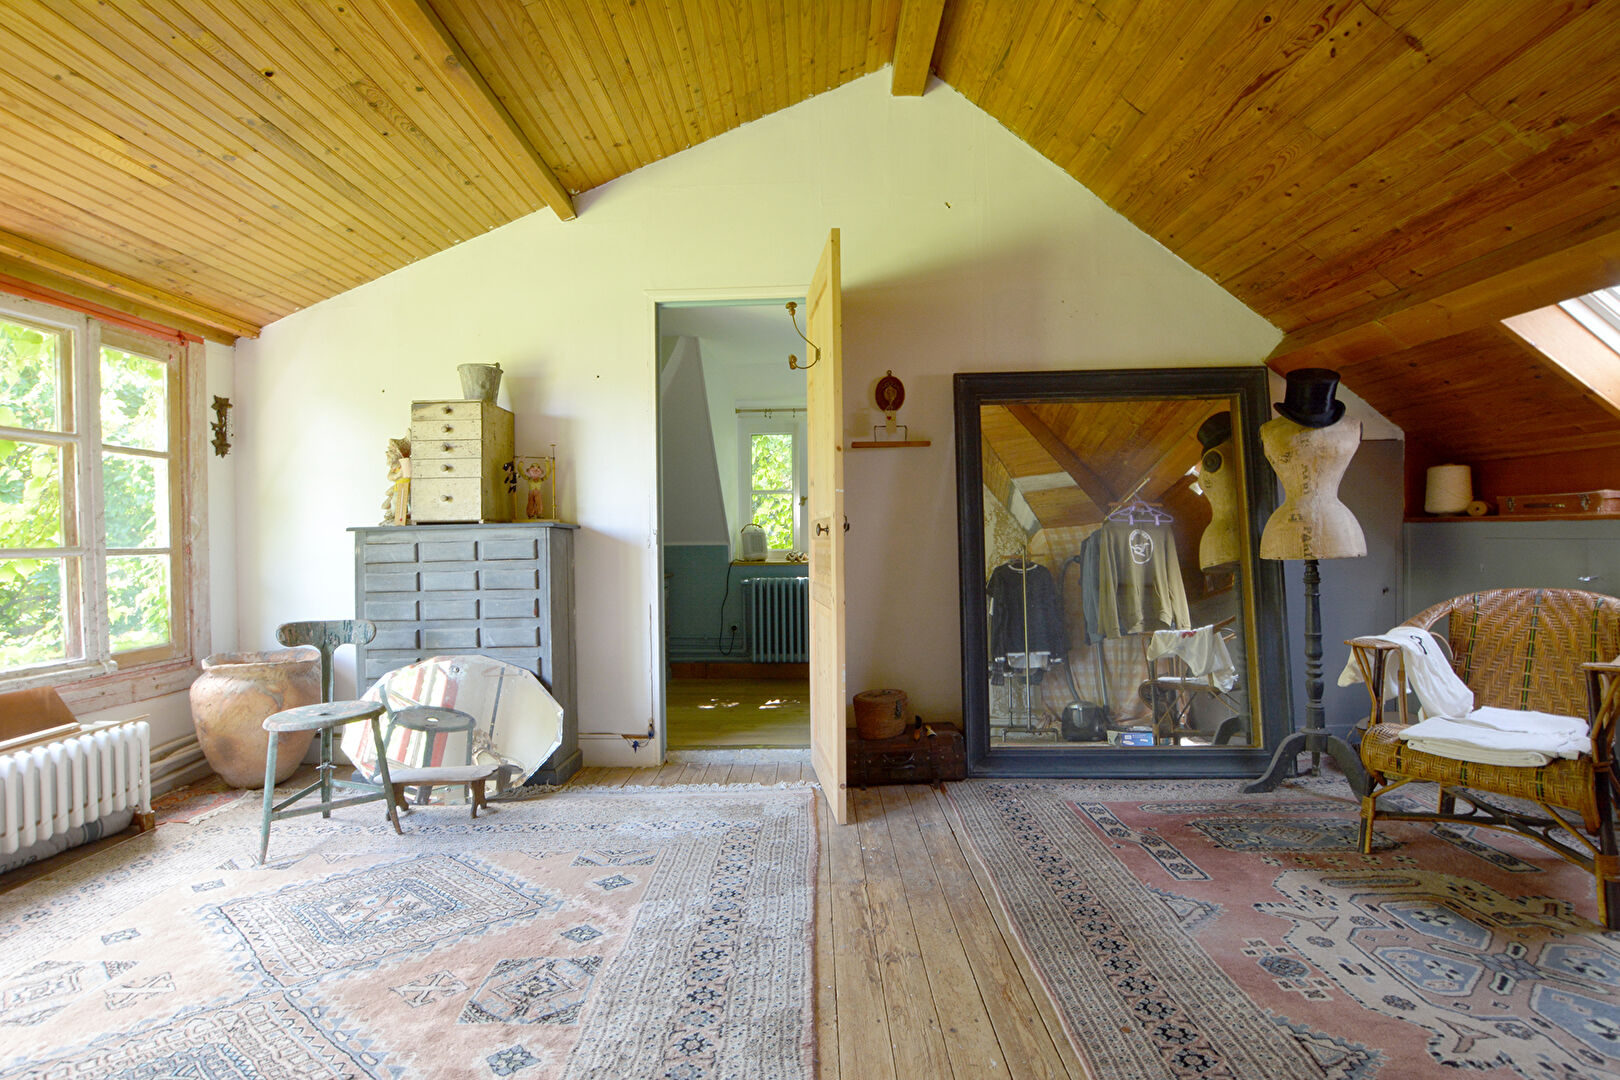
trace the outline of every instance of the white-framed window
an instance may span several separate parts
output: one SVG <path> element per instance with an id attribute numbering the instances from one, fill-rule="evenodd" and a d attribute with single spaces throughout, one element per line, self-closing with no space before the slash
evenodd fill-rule
<path id="1" fill-rule="evenodd" d="M 765 529 L 768 550 L 781 551 L 804 548 L 805 467 L 804 462 L 805 432 L 804 410 L 798 408 L 738 409 L 739 512 L 741 522 L 753 522 Z"/>
<path id="2" fill-rule="evenodd" d="M 144 333 L 39 301 L 0 295 L 0 690 L 130 676 L 143 678 L 143 697 L 183 687 L 197 644 L 198 617 L 194 591 L 200 575 L 199 493 L 188 489 L 189 468 L 200 440 L 190 432 L 189 346 L 178 338 Z M 115 704 L 120 695 L 100 695 L 97 704 Z"/>

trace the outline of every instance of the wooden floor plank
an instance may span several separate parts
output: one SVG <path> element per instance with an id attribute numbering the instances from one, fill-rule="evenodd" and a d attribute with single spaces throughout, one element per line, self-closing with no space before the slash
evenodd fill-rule
<path id="1" fill-rule="evenodd" d="M 909 791 L 920 832 L 946 896 L 960 937 L 1008 1063 L 1029 1065 L 1031 1076 L 1083 1080 L 1088 1076 L 1057 1021 L 1051 1000 L 1030 968 L 1019 943 L 1008 928 L 997 901 L 977 876 L 976 863 L 954 831 L 954 816 L 933 788 L 911 787 Z"/>
<path id="2" fill-rule="evenodd" d="M 837 1030 L 838 1014 L 835 987 L 835 936 L 832 909 L 830 834 L 834 826 L 825 800 L 816 801 L 819 852 L 816 899 L 816 937 L 814 954 L 815 1006 L 815 1025 L 817 1040 L 817 1080 L 840 1080 Z M 775 766 L 770 769 L 774 777 Z"/>
<path id="3" fill-rule="evenodd" d="M 708 784 L 725 784 L 729 782 L 729 778 L 735 767 L 730 764 L 710 764 L 704 770 L 702 782 Z"/>
<path id="4" fill-rule="evenodd" d="M 972 968 L 955 927 L 953 915 L 926 848 L 906 788 L 891 785 L 880 790 L 898 877 L 904 892 L 953 1074 L 958 1080 L 1032 1076 L 1023 1063 L 1011 1068 L 997 1037 Z"/>
<path id="5" fill-rule="evenodd" d="M 599 767 L 585 766 L 578 770 L 568 781 L 569 786 L 595 786 L 599 784 L 606 769 Z"/>
<path id="6" fill-rule="evenodd" d="M 885 1008 L 882 978 L 872 928 L 858 828 L 855 824 L 830 827 L 830 864 L 834 949 L 834 983 L 838 1004 L 837 1049 L 839 1075 L 854 1080 L 895 1080 L 896 1075 L 891 1045 L 891 1029 Z M 858 812 L 851 808 L 852 821 L 858 820 Z"/>
<path id="7" fill-rule="evenodd" d="M 631 779 L 634 774 L 639 771 L 628 767 L 609 767 L 603 769 L 603 776 L 599 782 L 600 786 L 617 787 L 636 782 Z"/>
<path id="8" fill-rule="evenodd" d="M 661 767 L 647 779 L 643 779 L 641 783 L 656 786 L 666 786 L 676 784 L 685 773 L 687 766 L 683 763 L 668 763 Z M 651 770 L 638 770 L 639 773 L 646 773 Z"/>
<path id="9" fill-rule="evenodd" d="M 953 1075 L 904 887 L 889 834 L 887 816 L 880 795 L 872 788 L 851 792 L 852 805 L 856 807 L 861 854 L 865 870 L 869 916 L 882 983 L 893 1057 L 902 1072 L 921 1076 L 947 1078 Z M 960 1080 L 972 1075 L 965 1072 L 956 1074 Z"/>

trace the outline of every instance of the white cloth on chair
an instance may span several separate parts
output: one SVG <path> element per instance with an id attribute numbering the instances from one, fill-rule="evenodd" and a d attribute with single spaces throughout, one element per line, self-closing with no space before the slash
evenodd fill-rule
<path id="1" fill-rule="evenodd" d="M 1154 660 L 1168 656 L 1176 657 L 1186 664 L 1189 677 L 1225 692 L 1230 691 L 1237 684 L 1237 672 L 1224 640 L 1212 624 L 1190 630 L 1157 630 L 1153 632 L 1146 649 L 1147 659 Z"/>
<path id="2" fill-rule="evenodd" d="M 1539 767 L 1547 764 L 1554 758 L 1576 758 L 1591 752 L 1588 723 L 1577 718 L 1532 711 L 1482 707 L 1463 719 L 1430 718 L 1401 730 L 1398 735 L 1414 749 L 1454 759 L 1494 765 Z"/>
<path id="3" fill-rule="evenodd" d="M 1474 694 L 1454 671 L 1439 640 L 1429 631 L 1411 626 L 1397 626 L 1384 635 L 1370 635 L 1373 639 L 1399 646 L 1404 654 L 1407 678 L 1422 707 L 1422 716 L 1455 719 L 1467 717 L 1473 710 Z M 1348 686 L 1364 681 L 1353 651 L 1337 681 L 1339 686 Z M 1386 667 L 1385 699 L 1400 695 L 1398 668 L 1394 663 Z"/>

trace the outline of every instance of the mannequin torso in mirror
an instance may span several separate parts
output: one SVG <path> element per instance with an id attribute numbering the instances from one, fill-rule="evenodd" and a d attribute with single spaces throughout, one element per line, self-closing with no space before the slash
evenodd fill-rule
<path id="1" fill-rule="evenodd" d="M 1260 557 L 1271 559 L 1316 559 L 1364 556 L 1367 550 L 1363 531 L 1351 511 L 1338 498 L 1338 487 L 1361 439 L 1361 421 L 1349 418 L 1325 427 L 1306 427 L 1286 417 L 1276 417 L 1259 428 L 1263 448 L 1284 489 L 1285 499 L 1266 522 L 1260 545 Z"/>
<path id="2" fill-rule="evenodd" d="M 1200 538 L 1199 549 L 1200 567 L 1206 571 L 1235 565 L 1241 557 L 1238 523 L 1238 501 L 1241 479 L 1235 466 L 1233 442 L 1229 439 L 1206 450 L 1200 461 L 1198 472 L 1199 486 L 1210 505 L 1211 519 Z"/>

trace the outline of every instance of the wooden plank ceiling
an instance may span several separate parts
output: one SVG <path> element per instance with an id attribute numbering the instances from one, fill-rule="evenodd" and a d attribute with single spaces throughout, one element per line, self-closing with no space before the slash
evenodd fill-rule
<path id="1" fill-rule="evenodd" d="M 572 195 L 893 62 L 895 93 L 919 93 L 929 69 L 1178 255 L 1287 333 L 1273 366 L 1333 365 L 1380 410 L 1399 412 L 1402 399 L 1368 362 L 1412 366 L 1391 356 L 1493 325 L 1506 316 L 1620 281 L 1620 18 L 1611 2 L 1531 0 L 469 0 L 34 0 L 8 6 L 0 37 L 0 274 L 94 298 L 216 337 L 255 333 L 263 324 L 538 209 L 573 216 Z M 1526 383 L 1515 390 L 1529 431 L 1551 415 Z M 1466 353 L 1435 346 L 1424 364 L 1461 364 Z"/>
<path id="2" fill-rule="evenodd" d="M 1041 529 L 1074 528 L 1101 522 L 1112 507 L 1134 494 L 1157 503 L 1197 465 L 1202 449 L 1195 436 L 1199 425 L 1213 413 L 1231 408 L 1227 401 L 1167 399 L 990 405 L 981 410 L 985 483 L 995 497 L 1010 509 L 1020 497 Z"/>

